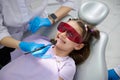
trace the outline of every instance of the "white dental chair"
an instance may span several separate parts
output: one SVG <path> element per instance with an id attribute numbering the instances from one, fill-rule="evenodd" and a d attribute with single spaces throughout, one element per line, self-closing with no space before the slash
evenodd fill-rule
<path id="1" fill-rule="evenodd" d="M 75 79 L 73 80 L 108 80 L 107 77 L 107 70 L 105 56 L 105 52 L 108 39 L 108 35 L 104 32 L 100 32 L 100 38 L 101 39 L 97 40 L 94 39 L 91 46 L 91 50 L 90 55 L 86 61 L 82 64 L 77 66 L 77 71 L 75 77 Z"/>
<path id="2" fill-rule="evenodd" d="M 91 50 L 90 55 L 86 61 L 82 64 L 77 66 L 77 71 L 75 77 L 75 79 L 73 80 L 108 80 L 107 69 L 105 57 L 105 52 L 108 39 L 108 37 L 107 33 L 100 31 L 100 39 L 98 40 L 93 39 L 93 42 L 91 44 Z M 88 2 L 84 2 L 80 7 L 78 14 L 79 18 L 86 22 L 87 23 L 95 26 L 99 24 L 105 19 L 109 12 L 109 9 L 107 5 L 101 2 L 95 1 L 86 1 Z"/>
<path id="3" fill-rule="evenodd" d="M 74 78 L 74 80 L 108 80 L 107 77 L 107 70 L 105 56 L 105 52 L 108 39 L 108 37 L 107 33 L 100 31 L 100 38 L 99 40 L 93 39 L 93 42 L 92 42 L 90 55 L 86 61 L 82 64 L 77 66 L 77 69 L 76 74 Z M 95 26 L 99 24 L 105 19 L 109 12 L 109 8 L 103 3 L 96 1 L 89 1 L 85 2 L 81 5 L 79 10 L 78 15 L 79 18 L 87 23 Z M 40 30 L 44 32 L 43 33 L 47 33 L 42 35 L 49 37 L 50 38 L 54 38 L 55 35 L 54 35 L 57 29 L 55 27 L 59 24 L 55 24 L 54 27 L 48 28 L 47 29 L 49 30 Z M 68 16 L 62 19 L 62 21 L 65 21 L 69 19 L 70 18 L 72 18 L 72 16 L 68 15 Z M 42 34 L 42 32 L 40 33 Z"/>

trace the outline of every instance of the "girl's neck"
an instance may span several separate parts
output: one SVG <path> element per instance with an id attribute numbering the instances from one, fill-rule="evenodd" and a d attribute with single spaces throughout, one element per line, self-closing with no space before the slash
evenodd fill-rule
<path id="1" fill-rule="evenodd" d="M 55 46 L 53 48 L 54 53 L 58 56 L 61 57 L 65 57 L 69 55 L 69 52 L 67 51 L 65 51 Z"/>

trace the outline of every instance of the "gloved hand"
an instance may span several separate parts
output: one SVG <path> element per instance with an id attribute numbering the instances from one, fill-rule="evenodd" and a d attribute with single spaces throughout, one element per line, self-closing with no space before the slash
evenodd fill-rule
<path id="1" fill-rule="evenodd" d="M 45 54 L 48 50 L 50 48 L 50 45 L 45 47 L 46 47 L 40 50 L 33 52 L 32 55 L 36 57 L 40 57 L 40 58 L 49 58 L 52 57 L 50 54 L 47 55 L 47 54 Z M 45 55 L 44 54 L 45 54 Z"/>
<path id="2" fill-rule="evenodd" d="M 42 27 L 45 26 L 43 27 L 47 27 L 51 26 L 51 23 L 49 19 L 47 18 L 43 18 L 36 16 L 38 17 L 36 17 L 32 20 L 29 22 L 29 25 L 28 30 L 29 30 L 33 33 L 34 33 Z"/>
<path id="3" fill-rule="evenodd" d="M 43 58 L 41 57 L 45 58 L 49 58 L 48 57 L 44 57 L 44 55 L 50 47 L 51 46 L 48 46 L 42 49 L 35 52 L 31 52 L 46 45 L 42 44 L 38 44 L 33 42 L 20 42 L 19 47 L 20 49 L 26 52 L 30 52 L 33 56 Z"/>

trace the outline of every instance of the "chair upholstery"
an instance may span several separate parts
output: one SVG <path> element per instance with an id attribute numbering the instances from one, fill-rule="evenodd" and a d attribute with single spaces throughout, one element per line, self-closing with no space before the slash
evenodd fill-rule
<path id="1" fill-rule="evenodd" d="M 77 71 L 75 77 L 75 79 L 73 80 L 108 80 L 107 77 L 107 70 L 105 56 L 105 52 L 108 39 L 108 35 L 104 32 L 100 32 L 100 39 L 98 40 L 94 39 L 91 44 L 91 50 L 90 55 L 86 61 L 82 64 L 77 66 Z"/>
<path id="2" fill-rule="evenodd" d="M 87 1 L 83 3 L 81 3 L 83 4 L 79 6 L 78 17 L 84 21 L 89 24 L 96 25 L 102 22 L 107 16 L 109 12 L 109 8 L 105 3 L 98 1 Z"/>
<path id="3" fill-rule="evenodd" d="M 100 38 L 99 40 L 93 39 L 92 43 L 91 44 L 91 50 L 90 55 L 86 61 L 82 64 L 77 66 L 77 70 L 76 72 L 75 79 L 73 80 L 108 80 L 107 77 L 107 70 L 105 57 L 105 53 L 106 47 L 108 40 L 108 34 L 104 32 L 100 31 Z M 91 25 L 94 25 L 95 26 L 99 24 L 105 19 L 109 12 L 109 10 L 108 6 L 104 3 L 97 1 L 87 1 L 85 2 L 81 5 L 80 6 L 78 13 L 78 17 L 85 22 Z"/>

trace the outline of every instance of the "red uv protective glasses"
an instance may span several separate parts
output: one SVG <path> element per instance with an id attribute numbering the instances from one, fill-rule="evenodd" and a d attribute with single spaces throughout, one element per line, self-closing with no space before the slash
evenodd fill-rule
<path id="1" fill-rule="evenodd" d="M 82 36 L 72 27 L 68 24 L 64 22 L 61 22 L 58 26 L 57 28 L 59 32 L 64 33 L 62 32 L 66 32 L 66 35 L 68 39 L 76 43 L 81 43 L 82 41 Z"/>

